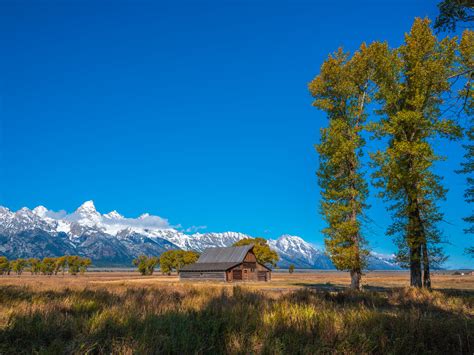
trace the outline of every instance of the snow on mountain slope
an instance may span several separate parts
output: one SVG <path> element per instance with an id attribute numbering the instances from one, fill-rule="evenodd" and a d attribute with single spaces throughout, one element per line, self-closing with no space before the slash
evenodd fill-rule
<path id="1" fill-rule="evenodd" d="M 239 240 L 252 237 L 246 234 L 235 232 L 211 233 L 200 233 L 188 234 L 172 227 L 166 219 L 145 213 L 137 218 L 126 218 L 115 210 L 103 215 L 97 211 L 93 201 L 87 201 L 69 215 L 65 211 L 55 212 L 41 205 L 33 209 L 23 208 L 15 212 L 0 206 L 0 252 L 10 257 L 23 256 L 77 254 L 91 257 L 96 263 L 128 265 L 133 258 L 141 254 L 157 255 L 164 251 L 172 249 L 194 250 L 200 252 L 207 248 L 230 246 Z M 269 240 L 269 244 L 280 256 L 279 266 L 286 267 L 293 263 L 297 268 L 307 268 L 330 269 L 335 268 L 326 254 L 298 236 L 283 235 L 275 240 Z M 391 258 L 373 253 L 369 259 L 370 268 L 390 269 L 397 268 Z"/>
<path id="2" fill-rule="evenodd" d="M 96 211 L 93 201 L 85 201 L 74 213 L 67 215 L 64 219 L 71 222 L 75 222 L 81 225 L 89 226 L 91 227 L 96 226 L 101 224 L 103 219 L 102 215 Z"/>
<path id="3" fill-rule="evenodd" d="M 214 246 L 229 246 L 241 239 L 248 237 L 246 234 L 232 232 L 216 233 L 197 233 L 189 235 L 170 227 L 167 220 L 157 216 L 153 216 L 147 213 L 141 215 L 137 218 L 126 218 L 116 211 L 101 215 L 96 209 L 93 201 L 87 201 L 80 206 L 76 211 L 66 216 L 62 219 L 57 220 L 62 231 L 75 236 L 80 235 L 90 228 L 93 228 L 109 235 L 126 235 L 139 234 L 147 237 L 151 239 L 164 239 L 172 243 L 182 249 L 191 250 L 202 251 L 206 248 Z M 44 217 L 51 214 L 45 207 L 39 206 L 33 210 L 36 215 Z"/>
<path id="4" fill-rule="evenodd" d="M 115 210 L 112 211 L 108 213 L 103 215 L 104 218 L 110 220 L 122 220 L 125 218 Z"/>
<path id="5" fill-rule="evenodd" d="M 288 267 L 291 263 L 298 267 L 304 268 L 330 269 L 334 268 L 331 262 L 324 252 L 317 249 L 312 245 L 301 238 L 297 236 L 284 235 L 276 240 L 270 240 L 269 243 L 272 248 L 277 251 L 281 259 L 279 265 L 281 266 Z"/>
<path id="6" fill-rule="evenodd" d="M 32 211 L 25 207 L 15 212 L 11 212 L 9 209 L 0 206 L 0 233 L 7 234 L 12 234 L 21 232 L 25 230 L 31 230 L 36 229 L 43 230 L 47 232 L 54 232 L 57 227 L 57 223 L 51 220 L 45 219 L 39 216 Z"/>
<path id="7" fill-rule="evenodd" d="M 371 270 L 379 270 L 392 269 L 401 270 L 401 266 L 400 268 L 396 263 L 395 259 L 395 255 L 386 255 L 378 253 L 372 251 L 368 257 L 368 268 Z"/>
<path id="8" fill-rule="evenodd" d="M 205 249 L 211 247 L 221 247 L 232 246 L 236 242 L 242 239 L 251 237 L 245 234 L 234 232 L 225 232 L 221 233 L 196 233 L 189 236 L 185 239 L 186 242 L 183 249 L 194 250 L 201 252 Z"/>

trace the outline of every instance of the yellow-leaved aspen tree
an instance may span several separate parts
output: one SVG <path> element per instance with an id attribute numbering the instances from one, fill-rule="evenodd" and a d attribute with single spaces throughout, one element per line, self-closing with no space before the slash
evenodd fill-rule
<path id="1" fill-rule="evenodd" d="M 352 289 L 360 289 L 362 272 L 366 264 L 366 260 L 369 253 L 366 247 L 366 241 L 361 231 L 362 222 L 368 191 L 368 186 L 362 171 L 361 157 L 364 140 L 361 135 L 367 117 L 366 107 L 370 100 L 371 77 L 373 73 L 370 63 L 369 49 L 364 45 L 351 57 L 340 49 L 324 62 L 319 73 L 308 86 L 314 100 L 313 105 L 326 113 L 329 125 L 322 129 L 320 142 L 316 147 L 319 157 L 318 179 L 321 190 L 321 210 L 327 224 L 324 230 L 326 249 L 336 269 L 350 272 Z"/>

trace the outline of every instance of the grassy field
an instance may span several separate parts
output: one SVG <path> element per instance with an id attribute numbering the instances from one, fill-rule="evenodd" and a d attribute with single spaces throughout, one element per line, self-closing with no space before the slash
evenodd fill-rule
<path id="1" fill-rule="evenodd" d="M 283 354 L 346 353 L 393 353 L 397 354 L 426 353 L 450 354 L 459 353 L 472 354 L 474 350 L 474 276 L 457 276 L 437 273 L 433 277 L 434 290 L 430 292 L 408 289 L 408 274 L 403 272 L 370 272 L 364 278 L 365 290 L 359 293 L 350 292 L 347 288 L 349 280 L 347 274 L 334 272 L 294 273 L 273 273 L 273 281 L 266 283 L 243 283 L 238 285 L 202 282 L 179 282 L 176 276 L 158 276 L 143 277 L 127 272 L 92 272 L 82 276 L 0 276 L 0 354 L 39 353 L 118 353 L 122 354 L 179 353 Z"/>

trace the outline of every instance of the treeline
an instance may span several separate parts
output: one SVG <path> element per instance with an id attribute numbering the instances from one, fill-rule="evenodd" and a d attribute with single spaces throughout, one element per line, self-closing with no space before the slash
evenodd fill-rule
<path id="1" fill-rule="evenodd" d="M 196 262 L 199 257 L 199 253 L 192 251 L 174 250 L 170 250 L 161 254 L 159 257 L 142 255 L 133 260 L 132 264 L 137 266 L 139 272 L 143 275 L 152 275 L 156 267 L 159 267 L 163 274 L 169 274 L 173 271 L 177 271 L 184 266 Z"/>
<path id="2" fill-rule="evenodd" d="M 46 257 L 42 259 L 36 258 L 20 258 L 12 260 L 8 260 L 8 258 L 4 256 L 0 256 L 0 275 L 9 275 L 12 273 L 20 275 L 25 271 L 29 271 L 32 275 L 36 275 L 40 274 L 45 275 L 56 275 L 60 273 L 64 275 L 67 271 L 70 275 L 84 274 L 91 264 L 91 259 L 73 255 L 66 255 L 68 256 L 54 257 Z"/>

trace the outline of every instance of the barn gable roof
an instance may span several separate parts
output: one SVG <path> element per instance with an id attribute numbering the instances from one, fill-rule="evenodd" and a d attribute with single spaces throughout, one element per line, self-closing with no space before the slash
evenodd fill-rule
<path id="1" fill-rule="evenodd" d="M 208 263 L 239 263 L 243 262 L 245 257 L 249 251 L 253 248 L 253 245 L 244 245 L 246 246 L 227 247 L 209 248 L 204 251 L 199 258 L 195 264 Z"/>
<path id="2" fill-rule="evenodd" d="M 245 257 L 249 251 L 253 249 L 254 245 L 244 245 L 246 246 L 228 247 L 223 247 L 209 248 L 203 251 L 196 263 L 183 266 L 180 271 L 200 272 L 209 271 L 226 271 L 244 262 Z M 270 271 L 272 270 L 265 265 L 258 263 Z"/>
<path id="3" fill-rule="evenodd" d="M 227 263 L 196 263 L 188 265 L 185 266 L 180 269 L 180 271 L 226 271 L 231 268 L 235 266 L 240 264 L 240 262 L 234 263 L 236 262 L 229 262 Z"/>

